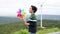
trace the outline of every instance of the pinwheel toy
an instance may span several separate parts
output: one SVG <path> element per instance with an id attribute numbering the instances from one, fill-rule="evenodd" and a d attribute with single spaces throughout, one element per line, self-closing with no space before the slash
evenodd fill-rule
<path id="1" fill-rule="evenodd" d="M 21 19 L 25 18 L 26 14 L 27 13 L 23 10 L 19 9 L 19 11 L 17 11 L 17 17 L 19 17 Z"/>

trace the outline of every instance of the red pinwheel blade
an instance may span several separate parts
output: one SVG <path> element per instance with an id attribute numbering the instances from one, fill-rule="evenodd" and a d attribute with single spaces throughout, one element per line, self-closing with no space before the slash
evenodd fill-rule
<path id="1" fill-rule="evenodd" d="M 22 18 L 23 18 L 22 14 L 18 14 L 17 17 Z"/>

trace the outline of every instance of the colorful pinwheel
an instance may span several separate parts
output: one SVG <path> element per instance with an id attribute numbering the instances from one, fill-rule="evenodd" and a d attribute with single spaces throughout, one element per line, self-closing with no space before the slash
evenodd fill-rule
<path id="1" fill-rule="evenodd" d="M 21 18 L 21 19 L 25 18 L 26 14 L 27 13 L 23 10 L 19 9 L 19 11 L 17 11 L 17 17 Z"/>

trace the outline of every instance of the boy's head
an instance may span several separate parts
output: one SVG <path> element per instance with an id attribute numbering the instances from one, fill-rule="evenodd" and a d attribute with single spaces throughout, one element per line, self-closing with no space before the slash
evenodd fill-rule
<path id="1" fill-rule="evenodd" d="M 30 13 L 35 13 L 37 11 L 37 7 L 36 7 L 32 5 L 31 6 L 29 10 Z"/>

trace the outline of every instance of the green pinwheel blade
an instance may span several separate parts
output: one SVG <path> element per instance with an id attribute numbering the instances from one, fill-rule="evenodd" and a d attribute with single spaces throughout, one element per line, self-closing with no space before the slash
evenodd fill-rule
<path id="1" fill-rule="evenodd" d="M 21 13 L 24 14 L 26 14 L 26 12 Z"/>

